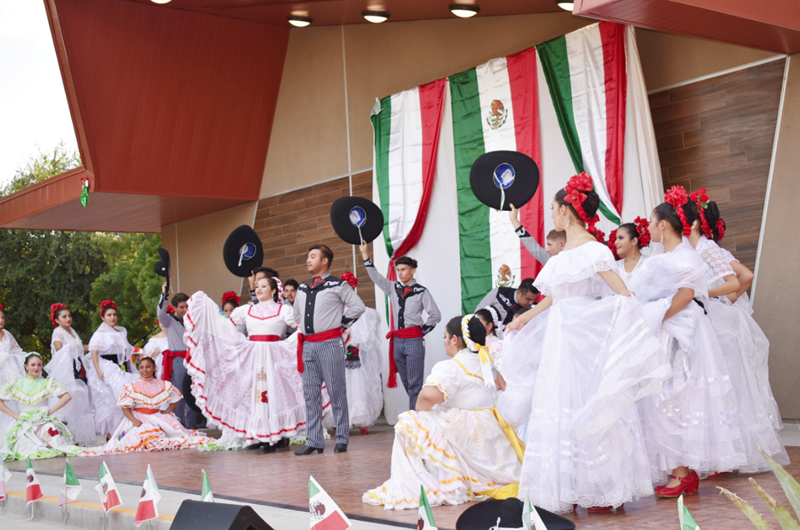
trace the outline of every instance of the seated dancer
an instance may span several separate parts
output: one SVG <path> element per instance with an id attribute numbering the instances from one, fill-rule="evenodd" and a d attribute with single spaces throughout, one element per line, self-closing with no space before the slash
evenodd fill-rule
<path id="1" fill-rule="evenodd" d="M 362 434 L 369 434 L 368 427 L 374 424 L 383 409 L 383 402 L 380 349 L 381 345 L 380 318 L 378 312 L 371 308 L 365 308 L 365 312 L 344 335 L 347 355 L 345 363 L 348 408 L 350 425 L 359 427 Z M 354 289 L 358 286 L 358 280 L 351 272 L 345 272 L 341 277 Z"/>
<path id="2" fill-rule="evenodd" d="M 156 364 L 156 376 L 158 379 L 162 379 L 163 371 L 163 365 L 162 352 L 168 350 L 169 350 L 169 345 L 167 333 L 163 326 L 157 318 L 156 323 L 159 328 L 159 332 L 155 335 L 149 338 L 142 350 L 144 356 L 152 358 Z"/>
<path id="3" fill-rule="evenodd" d="M 100 303 L 100 316 L 103 321 L 91 337 L 88 347 L 91 357 L 84 365 L 86 370 L 91 402 L 95 415 L 95 429 L 97 434 L 105 434 L 110 438 L 110 434 L 122 419 L 124 414 L 115 406 L 119 396 L 123 390 L 123 385 L 138 380 L 138 375 L 121 370 L 121 365 L 130 365 L 129 359 L 134 347 L 127 342 L 127 329 L 117 325 L 117 312 L 115 303 L 109 299 Z"/>
<path id="4" fill-rule="evenodd" d="M 0 450 L 0 457 L 3 461 L 14 460 L 51 458 L 64 455 L 73 456 L 82 448 L 72 444 L 72 436 L 66 426 L 53 414 L 69 402 L 71 398 L 64 387 L 58 384 L 56 380 L 42 378 L 42 359 L 39 353 L 31 352 L 24 357 L 24 366 L 27 376 L 14 382 L 6 383 L 0 390 L 0 410 L 15 420 L 6 435 Z M 10 409 L 6 402 L 16 402 L 19 408 L 19 413 Z M 53 407 L 49 407 L 50 397 L 60 399 Z"/>
<path id="5" fill-rule="evenodd" d="M 534 305 L 539 294 L 539 290 L 534 285 L 534 281 L 532 278 L 522 279 L 518 288 L 508 287 L 497 287 L 491 290 L 480 302 L 477 306 L 476 310 L 489 306 L 493 306 L 498 312 L 501 317 L 500 322 L 505 326 L 518 314 L 525 312 Z"/>
<path id="6" fill-rule="evenodd" d="M 0 304 L 0 387 L 24 377 L 24 371 L 22 365 L 22 360 L 24 353 L 11 333 L 5 329 L 5 312 L 2 304 Z M 0 439 L 4 436 L 13 418 L 4 415 L 0 417 Z M 17 407 L 14 403 L 10 407 Z"/>
<path id="7" fill-rule="evenodd" d="M 49 378 L 54 379 L 70 393 L 71 401 L 58 411 L 57 417 L 68 425 L 76 443 L 82 445 L 94 445 L 96 441 L 96 434 L 94 422 L 94 413 L 91 405 L 85 367 L 83 363 L 86 348 L 78 335 L 71 326 L 72 318 L 70 310 L 61 303 L 51 305 L 51 321 L 54 327 L 51 342 L 51 360 L 44 368 Z"/>
<path id="8" fill-rule="evenodd" d="M 501 368 L 501 362 L 503 345 L 504 327 L 500 321 L 499 314 L 495 308 L 491 305 L 476 311 L 475 314 L 484 326 L 486 330 L 486 346 L 492 356 L 493 362 L 498 372 L 502 373 Z"/>
<path id="9" fill-rule="evenodd" d="M 550 257 L 549 250 L 545 250 L 526 229 L 519 220 L 519 210 L 512 204 L 510 204 L 509 218 L 523 246 L 529 253 L 532 256 L 544 266 Z M 550 246 L 548 239 L 548 247 Z"/>
<path id="10" fill-rule="evenodd" d="M 195 447 L 205 443 L 211 442 L 211 438 L 185 429 L 172 414 L 182 397 L 181 393 L 169 382 L 155 378 L 156 362 L 150 357 L 143 354 L 139 359 L 138 368 L 140 380 L 124 385 L 117 404 L 125 417 L 117 427 L 108 442 L 103 446 L 86 449 L 80 452 L 77 456 L 93 456 L 135 452 L 160 451 Z"/>
<path id="11" fill-rule="evenodd" d="M 514 426 L 527 423 L 526 446 L 519 491 L 529 493 L 531 502 L 551 512 L 570 512 L 578 504 L 592 511 L 607 511 L 633 500 L 653 494 L 649 461 L 636 401 L 659 391 L 661 382 L 671 375 L 670 365 L 661 358 L 658 343 L 639 304 L 616 273 L 616 263 L 608 247 L 596 239 L 599 199 L 590 176 L 582 174 L 571 177 L 566 187 L 556 193 L 552 205 L 554 225 L 565 230 L 568 239 L 564 250 L 548 261 L 536 279 L 536 285 L 547 297 L 535 307 L 507 325 L 503 356 L 503 376 L 508 384 L 498 403 L 499 410 Z"/>
<path id="12" fill-rule="evenodd" d="M 634 223 L 626 223 L 619 226 L 616 230 L 612 231 L 609 237 L 609 248 L 620 258 L 617 262 L 617 271 L 629 290 L 637 293 L 640 289 L 637 272 L 641 269 L 647 258 L 640 250 L 650 244 L 650 237 L 647 220 L 637 217 Z"/>
<path id="13" fill-rule="evenodd" d="M 497 390 L 491 364 L 485 350 L 485 328 L 474 315 L 452 318 L 445 327 L 444 338 L 446 353 L 451 359 L 437 363 L 426 380 L 414 410 L 402 413 L 396 426 L 391 465 L 391 478 L 382 485 L 363 494 L 362 501 L 369 504 L 384 505 L 385 509 L 417 509 L 421 484 L 424 488 L 430 505 L 455 505 L 488 498 L 502 499 L 517 496 L 524 447 L 510 426 L 504 422 L 495 409 Z"/>
<path id="14" fill-rule="evenodd" d="M 366 242 L 362 242 L 359 248 L 368 274 L 372 280 L 389 298 L 392 315 L 389 337 L 390 371 L 387 385 L 390 389 L 396 387 L 396 377 L 398 373 L 409 398 L 409 410 L 413 409 L 418 395 L 423 385 L 425 365 L 425 345 L 424 336 L 435 328 L 441 319 L 441 314 L 429 290 L 415 281 L 414 277 L 417 267 L 417 261 L 407 256 L 403 256 L 395 260 L 398 281 L 390 281 L 378 272 L 369 256 Z M 427 319 L 423 320 L 423 310 L 427 315 Z"/>
<path id="15" fill-rule="evenodd" d="M 274 278 L 261 278 L 256 282 L 255 289 L 259 302 L 238 307 L 231 315 L 230 320 L 221 316 L 215 303 L 201 291 L 194 293 L 190 300 L 187 315 L 187 340 L 191 345 L 190 358 L 186 368 L 192 379 L 192 392 L 209 423 L 219 425 L 223 432 L 222 439 L 204 445 L 205 450 L 239 449 L 254 443 L 265 443 L 261 450 L 266 453 L 274 452 L 277 443 L 301 433 L 306 422 L 305 402 L 300 375 L 297 369 L 297 348 L 294 336 L 284 341 L 279 338 L 286 325 L 295 326 L 293 309 L 276 301 L 279 295 L 278 284 Z M 248 338 L 237 331 L 237 327 L 248 331 Z M 325 408 L 331 408 L 325 391 Z"/>
<path id="16" fill-rule="evenodd" d="M 222 294 L 222 311 L 226 316 L 230 317 L 231 313 L 239 306 L 241 299 L 234 291 L 229 291 Z"/>

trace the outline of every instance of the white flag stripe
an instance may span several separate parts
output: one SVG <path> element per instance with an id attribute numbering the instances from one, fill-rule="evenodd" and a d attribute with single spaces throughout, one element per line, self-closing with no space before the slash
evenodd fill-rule
<path id="1" fill-rule="evenodd" d="M 620 216 L 610 199 L 606 184 L 605 166 L 607 143 L 607 129 L 605 75 L 601 34 L 598 25 L 593 25 L 565 35 L 570 72 L 570 78 L 575 125 L 580 139 L 584 170 L 594 179 L 595 189 L 601 200 L 615 215 Z"/>
<path id="2" fill-rule="evenodd" d="M 513 106 L 507 67 L 507 61 L 505 57 L 492 60 L 475 68 L 480 98 L 480 116 L 486 152 L 505 150 L 510 151 L 517 151 Z M 515 284 L 521 280 L 521 249 L 518 236 L 514 232 L 506 212 L 490 208 L 490 242 L 493 286 L 498 271 L 503 264 L 508 265 L 516 279 Z M 502 102 L 505 113 L 505 121 L 500 127 L 493 129 L 487 118 L 495 100 Z"/>
<path id="3" fill-rule="evenodd" d="M 397 249 L 410 231 L 417 216 L 422 196 L 423 187 L 422 182 L 423 161 L 422 144 L 422 125 L 419 92 L 417 87 L 391 96 L 391 127 L 388 158 L 389 190 L 389 207 L 388 226 L 393 249 Z"/>

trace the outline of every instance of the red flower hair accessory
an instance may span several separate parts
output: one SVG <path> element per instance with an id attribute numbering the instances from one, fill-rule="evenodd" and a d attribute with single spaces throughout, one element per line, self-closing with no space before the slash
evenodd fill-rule
<path id="1" fill-rule="evenodd" d="M 169 305 L 167 305 L 166 312 L 171 315 L 173 315 L 175 314 L 175 310 L 173 306 Z"/>
<path id="2" fill-rule="evenodd" d="M 709 239 L 713 238 L 713 232 L 707 221 L 705 214 L 705 210 L 708 206 L 709 201 L 709 197 L 706 192 L 706 188 L 701 188 L 690 195 L 691 200 L 696 203 L 701 224 L 701 229 L 704 235 Z"/>
<path id="3" fill-rule="evenodd" d="M 685 189 L 681 186 L 672 186 L 664 195 L 664 200 L 672 206 L 674 211 L 683 225 L 683 235 L 688 237 L 691 233 L 691 229 L 684 211 L 683 206 L 688 202 L 689 198 Z"/>
<path id="4" fill-rule="evenodd" d="M 57 310 L 61 309 L 65 309 L 68 308 L 64 305 L 60 303 L 54 303 L 56 304 L 52 304 L 50 308 L 51 312 L 51 321 L 53 326 L 58 326 L 58 325 L 55 318 L 55 314 Z"/>
<path id="5" fill-rule="evenodd" d="M 618 255 L 615 243 L 618 229 L 614 229 L 609 235 L 609 239 L 607 243 L 608 248 L 610 249 L 615 259 L 619 260 L 620 256 Z"/>
<path id="6" fill-rule="evenodd" d="M 102 319 L 103 314 L 103 310 L 107 307 L 111 307 L 115 309 L 117 309 L 117 307 L 115 303 L 111 300 L 103 300 L 99 305 L 99 309 L 100 307 L 99 313 Z"/>
<path id="7" fill-rule="evenodd" d="M 340 276 L 340 279 L 342 279 L 346 281 L 353 289 L 357 288 L 358 284 L 358 280 L 351 272 L 347 271 Z"/>
<path id="8" fill-rule="evenodd" d="M 564 201 L 570 203 L 580 218 L 587 226 L 587 231 L 595 236 L 598 241 L 604 243 L 604 234 L 596 229 L 595 224 L 600 221 L 596 212 L 593 218 L 589 218 L 584 209 L 583 205 L 587 198 L 586 193 L 593 191 L 594 185 L 591 177 L 584 172 L 570 178 L 565 188 L 566 195 Z"/>
<path id="9" fill-rule="evenodd" d="M 721 242 L 725 234 L 725 225 L 724 221 L 720 218 L 717 223 L 716 227 L 718 231 L 719 236 L 717 241 Z"/>
<path id="10" fill-rule="evenodd" d="M 4 307 L 1 303 L 0 305 L 0 311 L 3 311 L 4 309 Z"/>
<path id="11" fill-rule="evenodd" d="M 226 302 L 232 302 L 238 307 L 240 303 L 241 297 L 236 295 L 235 291 L 228 291 L 222 294 L 222 302 L 223 306 Z"/>
<path id="12" fill-rule="evenodd" d="M 651 241 L 651 236 L 649 230 L 649 220 L 638 216 L 635 220 L 636 228 L 640 244 L 640 247 L 645 247 L 649 245 Z"/>

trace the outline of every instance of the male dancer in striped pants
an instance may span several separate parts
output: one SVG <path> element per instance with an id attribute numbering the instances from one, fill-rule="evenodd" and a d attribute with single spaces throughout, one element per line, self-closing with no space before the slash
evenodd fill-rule
<path id="1" fill-rule="evenodd" d="M 387 384 L 390 388 L 396 386 L 396 375 L 399 375 L 409 397 L 409 410 L 415 410 L 417 398 L 423 386 L 425 365 L 425 348 L 424 335 L 431 331 L 441 319 L 441 313 L 427 288 L 417 283 L 414 276 L 417 266 L 417 261 L 407 256 L 399 257 L 395 262 L 399 281 L 391 281 L 382 276 L 375 268 L 369 256 L 366 242 L 359 247 L 368 274 L 374 283 L 389 296 L 392 310 L 392 320 L 393 324 L 387 337 L 390 341 L 390 374 Z M 423 310 L 427 315 L 427 319 L 423 320 Z"/>
<path id="2" fill-rule="evenodd" d="M 301 372 L 307 415 L 307 442 L 305 447 L 295 452 L 298 456 L 323 452 L 325 444 L 322 423 L 322 405 L 321 386 L 325 382 L 331 399 L 336 427 L 336 444 L 334 453 L 346 452 L 349 441 L 349 416 L 347 400 L 345 368 L 346 352 L 342 336 L 343 330 L 348 328 L 365 312 L 365 306 L 360 298 L 345 280 L 331 276 L 328 271 L 333 258 L 333 252 L 325 245 L 314 245 L 308 250 L 307 269 L 312 278 L 300 285 L 293 304 L 295 319 L 298 324 L 298 368 Z"/>

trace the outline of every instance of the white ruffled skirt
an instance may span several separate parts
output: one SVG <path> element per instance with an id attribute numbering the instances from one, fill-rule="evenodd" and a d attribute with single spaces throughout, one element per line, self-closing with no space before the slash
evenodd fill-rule
<path id="1" fill-rule="evenodd" d="M 378 313 L 373 309 L 368 308 L 365 312 L 350 329 L 350 336 L 349 343 L 359 349 L 359 356 L 360 366 L 353 368 L 347 365 L 345 370 L 349 416 L 351 425 L 362 427 L 367 427 L 373 425 L 383 409 L 383 398 L 381 376 L 381 345 L 380 324 Z"/>
<path id="2" fill-rule="evenodd" d="M 534 318 L 519 332 L 505 338 L 502 368 L 508 386 L 497 402 L 500 413 L 510 423 L 518 425 L 528 422 L 525 454 L 520 485 L 520 495 L 530 494 L 531 503 L 554 512 L 570 512 L 574 503 L 587 507 L 618 506 L 626 502 L 653 494 L 647 449 L 636 405 L 637 401 L 660 390 L 662 382 L 670 376 L 669 365 L 660 358 L 658 343 L 646 322 L 638 302 L 633 297 L 611 296 L 599 300 L 589 297 L 574 297 L 557 300 L 551 308 Z"/>
<path id="3" fill-rule="evenodd" d="M 192 379 L 192 394 L 209 422 L 251 443 L 260 442 L 276 443 L 283 438 L 290 438 L 305 430 L 306 412 L 301 376 L 297 369 L 296 335 L 292 335 L 288 340 L 276 342 L 252 342 L 238 332 L 228 319 L 221 315 L 215 303 L 202 292 L 196 292 L 189 301 L 189 309 L 185 321 L 190 358 L 186 368 Z M 323 386 L 323 413 L 330 412 L 330 400 Z"/>
<path id="4" fill-rule="evenodd" d="M 122 370 L 119 365 L 101 357 L 98 357 L 98 363 L 104 375 L 104 380 L 100 381 L 90 354 L 84 357 L 88 383 L 91 394 L 91 400 L 94 411 L 94 423 L 96 434 L 112 433 L 124 418 L 122 411 L 116 406 L 122 392 L 123 394 L 123 385 L 135 382 L 140 378 L 139 374 L 130 373 Z"/>
<path id="5" fill-rule="evenodd" d="M 87 445 L 93 445 L 96 441 L 96 435 L 93 412 L 87 384 L 83 381 L 74 377 L 73 364 L 73 359 L 66 347 L 53 353 L 51 361 L 44 368 L 48 374 L 48 378 L 55 379 L 61 385 L 65 387 L 72 398 L 66 405 L 53 415 L 58 418 L 67 426 L 72 434 L 76 444 Z"/>
<path id="6" fill-rule="evenodd" d="M 0 364 L 0 388 L 6 384 L 14 382 L 26 376 L 25 375 L 21 358 L 16 355 L 10 354 L 7 359 Z M 0 412 L 0 440 L 5 437 L 14 422 L 12 417 Z M 5 404 L 15 412 L 19 412 L 19 407 L 15 401 L 9 401 Z"/>

